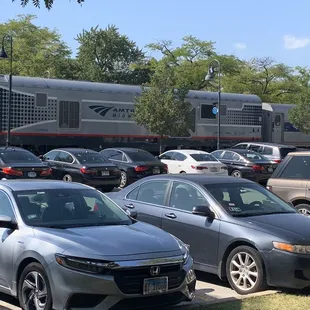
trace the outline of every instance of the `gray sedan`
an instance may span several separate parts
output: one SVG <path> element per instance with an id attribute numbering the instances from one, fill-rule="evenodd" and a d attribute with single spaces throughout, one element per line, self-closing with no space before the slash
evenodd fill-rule
<path id="1" fill-rule="evenodd" d="M 40 310 L 85 308 L 108 309 L 130 309 L 150 305 L 154 306 L 173 305 L 185 300 L 192 300 L 194 296 L 196 277 L 192 268 L 193 261 L 185 244 L 173 236 L 154 226 L 136 221 L 106 196 L 98 191 L 85 185 L 58 181 L 22 181 L 6 180 L 0 182 L 0 230 L 1 234 L 0 253 L 0 291 L 18 297 L 21 307 L 27 310 L 33 309 Z"/>
<path id="2" fill-rule="evenodd" d="M 304 288 L 310 286 L 310 225 L 309 218 L 297 213 L 295 209 L 265 188 L 251 181 L 232 177 L 179 174 L 148 177 L 133 184 L 117 193 L 108 195 L 120 205 L 138 211 L 138 219 L 156 225 L 179 238 L 185 243 L 190 245 L 190 252 L 193 257 L 196 269 L 216 274 L 223 279 L 227 278 L 232 288 L 241 294 L 248 294 L 263 289 L 266 283 L 272 286 L 295 288 Z"/>

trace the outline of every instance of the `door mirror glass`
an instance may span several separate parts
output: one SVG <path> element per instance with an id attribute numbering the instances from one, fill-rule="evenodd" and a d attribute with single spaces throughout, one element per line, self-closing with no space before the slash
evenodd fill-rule
<path id="1" fill-rule="evenodd" d="M 200 205 L 202 206 L 197 206 L 193 208 L 192 213 L 197 215 L 204 216 L 210 218 L 215 218 L 215 214 L 214 213 L 209 207 L 210 206 L 204 205 Z"/>

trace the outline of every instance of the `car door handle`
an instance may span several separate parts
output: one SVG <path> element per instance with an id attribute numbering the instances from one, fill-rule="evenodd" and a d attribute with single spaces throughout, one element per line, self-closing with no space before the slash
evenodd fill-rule
<path id="1" fill-rule="evenodd" d="M 166 213 L 165 216 L 169 218 L 174 219 L 178 217 L 173 213 Z"/>
<path id="2" fill-rule="evenodd" d="M 136 207 L 132 204 L 128 204 L 124 206 L 130 209 L 134 209 Z"/>

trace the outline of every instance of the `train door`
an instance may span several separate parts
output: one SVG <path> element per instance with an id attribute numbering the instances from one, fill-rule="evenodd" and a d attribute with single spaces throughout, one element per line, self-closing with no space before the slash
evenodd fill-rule
<path id="1" fill-rule="evenodd" d="M 273 143 L 283 143 L 284 141 L 284 114 L 282 113 L 275 113 L 274 117 L 273 128 Z"/>

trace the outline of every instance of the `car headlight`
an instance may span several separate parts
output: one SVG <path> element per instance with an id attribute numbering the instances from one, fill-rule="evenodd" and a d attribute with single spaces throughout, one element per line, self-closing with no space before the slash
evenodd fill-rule
<path id="1" fill-rule="evenodd" d="M 93 260 L 85 258 L 81 258 L 66 256 L 59 254 L 55 254 L 55 256 L 57 263 L 64 267 L 75 270 L 84 272 L 93 273 L 103 273 L 104 270 L 108 269 L 112 269 L 112 268 L 117 266 L 115 263 L 107 261 L 103 261 Z"/>
<path id="2" fill-rule="evenodd" d="M 273 242 L 273 245 L 276 249 L 292 253 L 301 254 L 310 254 L 310 246 L 302 245 L 296 245 L 285 243 L 277 242 Z"/>
<path id="3" fill-rule="evenodd" d="M 176 240 L 178 242 L 179 246 L 182 251 L 183 259 L 183 264 L 187 264 L 186 263 L 189 257 L 189 248 L 190 246 L 186 244 L 182 241 L 176 237 L 172 235 Z"/>

